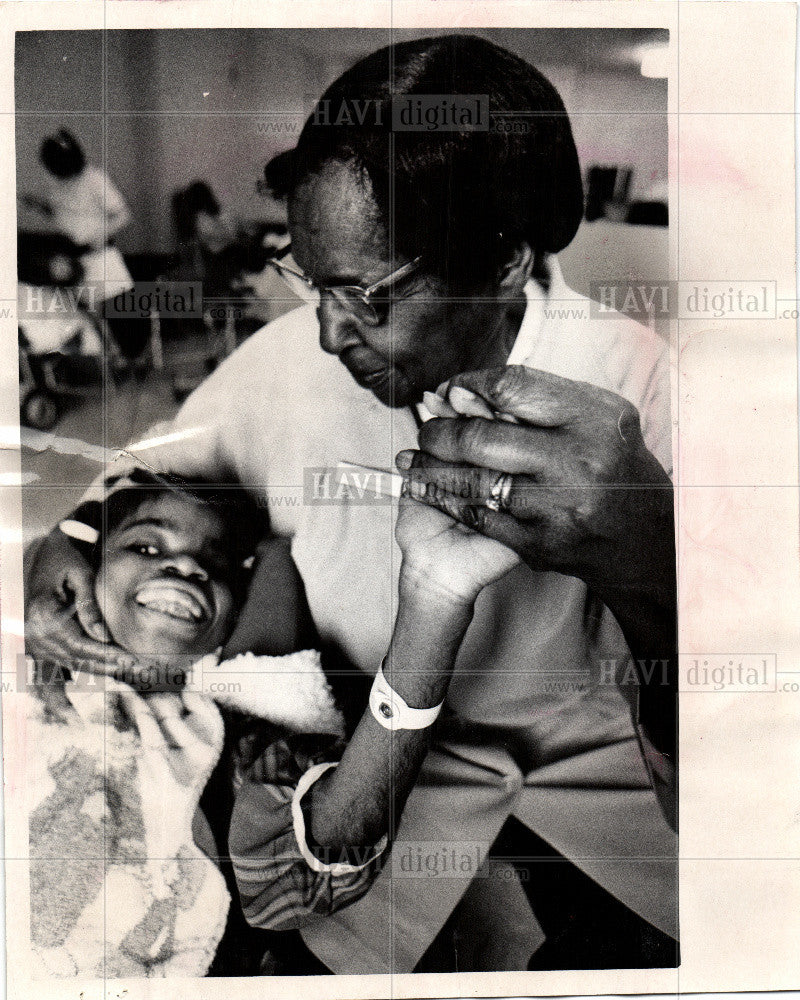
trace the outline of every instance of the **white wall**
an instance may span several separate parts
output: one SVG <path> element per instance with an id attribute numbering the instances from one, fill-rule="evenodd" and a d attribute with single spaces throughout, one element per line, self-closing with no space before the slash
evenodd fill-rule
<path id="1" fill-rule="evenodd" d="M 542 70 L 560 91 L 571 120 L 574 136 L 584 170 L 593 165 L 627 166 L 634 169 L 630 194 L 631 199 L 644 197 L 651 186 L 667 184 L 668 141 L 666 103 L 666 81 L 636 77 L 629 73 L 590 70 L 561 66 L 540 66 Z"/>
<path id="2" fill-rule="evenodd" d="M 170 199 L 173 191 L 200 177 L 211 184 L 223 203 L 246 218 L 274 218 L 281 210 L 255 193 L 265 161 L 292 144 L 314 99 L 348 64 L 389 41 L 388 31 L 334 29 L 314 32 L 274 31 L 107 32 L 51 32 L 17 36 L 16 90 L 18 110 L 38 113 L 17 115 L 18 186 L 23 190 L 37 186 L 37 152 L 42 136 L 61 125 L 71 128 L 85 146 L 90 160 L 102 162 L 131 205 L 135 222 L 119 236 L 122 248 L 129 251 L 168 250 L 172 246 Z M 560 90 L 570 116 L 583 165 L 602 164 L 631 165 L 634 169 L 633 194 L 641 194 L 654 182 L 667 180 L 666 81 L 645 80 L 632 68 L 603 69 L 597 67 L 597 49 L 619 44 L 619 33 L 593 35 L 593 52 L 571 49 L 557 44 L 557 33 L 486 31 L 486 35 L 535 62 Z M 105 96 L 101 84 L 104 55 L 108 69 Z M 264 112 L 284 111 L 278 118 Z M 403 38 L 423 33 L 403 32 Z"/>

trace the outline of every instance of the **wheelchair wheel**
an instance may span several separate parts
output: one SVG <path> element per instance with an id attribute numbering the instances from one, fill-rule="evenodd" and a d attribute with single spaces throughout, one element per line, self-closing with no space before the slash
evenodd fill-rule
<path id="1" fill-rule="evenodd" d="M 47 390 L 35 388 L 28 392 L 21 403 L 21 419 L 24 424 L 34 429 L 43 431 L 50 430 L 57 422 L 59 415 L 58 401 L 55 395 Z"/>

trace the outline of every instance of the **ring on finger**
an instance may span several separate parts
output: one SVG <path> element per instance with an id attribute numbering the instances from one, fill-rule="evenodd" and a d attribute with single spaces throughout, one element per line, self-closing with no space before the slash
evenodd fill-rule
<path id="1" fill-rule="evenodd" d="M 510 497 L 513 485 L 513 478 L 510 474 L 504 473 L 500 473 L 491 488 L 489 495 L 484 503 L 485 507 L 495 512 L 507 510 L 510 505 Z"/>

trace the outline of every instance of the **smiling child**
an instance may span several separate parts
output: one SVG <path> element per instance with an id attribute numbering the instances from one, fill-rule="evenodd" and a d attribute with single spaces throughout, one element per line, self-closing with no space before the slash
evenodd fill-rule
<path id="1" fill-rule="evenodd" d="M 134 976 L 202 975 L 208 970 L 225 928 L 231 895 L 216 863 L 214 838 L 197 803 L 224 747 L 223 719 L 214 703 L 269 723 L 280 768 L 271 776 L 278 786 L 291 787 L 322 753 L 328 760 L 343 733 L 343 721 L 314 649 L 283 656 L 239 655 L 220 665 L 218 653 L 233 630 L 246 595 L 256 544 L 264 529 L 257 510 L 241 488 L 194 482 L 139 471 L 115 484 L 103 504 L 88 503 L 61 529 L 83 544 L 96 570 L 96 596 L 111 638 L 152 670 L 158 682 L 132 687 L 115 679 L 84 674 L 76 664 L 62 665 L 49 679 L 40 666 L 28 723 L 35 738 L 30 777 L 31 930 L 34 964 L 41 975 Z M 325 881 L 330 910 L 367 890 L 376 866 L 345 877 L 311 871 L 294 837 L 290 800 L 264 819 L 265 834 L 280 844 L 280 865 L 271 881 L 276 898 L 289 908 L 307 905 L 298 884 Z M 296 739 L 306 742 L 302 753 L 294 752 Z"/>

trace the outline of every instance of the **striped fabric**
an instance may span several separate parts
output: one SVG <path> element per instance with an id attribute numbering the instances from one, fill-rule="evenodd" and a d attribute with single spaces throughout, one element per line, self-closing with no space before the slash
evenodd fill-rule
<path id="1" fill-rule="evenodd" d="M 325 856 L 318 851 L 313 853 L 320 871 L 315 871 L 304 858 L 293 827 L 292 805 L 299 780 L 314 764 L 339 760 L 345 744 L 340 741 L 322 747 L 305 737 L 290 736 L 271 743 L 247 770 L 236 777 L 237 792 L 230 830 L 229 848 L 245 917 L 252 926 L 272 930 L 284 930 L 305 926 L 317 917 L 326 916 L 364 896 L 379 872 L 387 845 L 385 838 L 377 845 L 349 849 L 346 856 Z"/>

